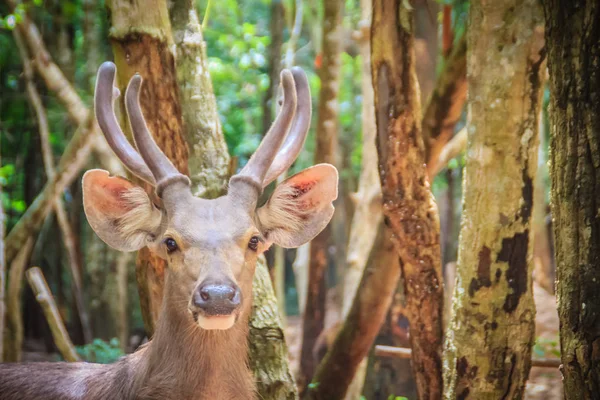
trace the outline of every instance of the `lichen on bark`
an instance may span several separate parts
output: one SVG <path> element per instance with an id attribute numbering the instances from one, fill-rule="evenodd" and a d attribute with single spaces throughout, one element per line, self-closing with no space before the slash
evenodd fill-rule
<path id="1" fill-rule="evenodd" d="M 536 0 L 512 1 L 502 2 L 478 2 L 471 5 L 467 47 L 468 111 L 468 137 L 463 198 L 463 213 L 459 243 L 456 287 L 454 292 L 451 322 L 448 328 L 444 363 L 446 399 L 521 399 L 531 364 L 531 351 L 534 340 L 534 323 L 535 311 L 532 294 L 532 249 L 531 216 L 533 204 L 533 184 L 537 167 L 538 137 L 537 133 L 545 62 L 541 9 Z"/>

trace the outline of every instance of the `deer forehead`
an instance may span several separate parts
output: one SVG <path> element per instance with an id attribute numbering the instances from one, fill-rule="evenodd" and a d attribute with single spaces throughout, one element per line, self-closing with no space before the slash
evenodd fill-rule
<path id="1" fill-rule="evenodd" d="M 176 233 L 177 236 L 189 246 L 210 248 L 229 244 L 234 245 L 245 240 L 250 236 L 257 233 L 252 217 L 246 209 L 235 204 L 230 197 L 225 196 L 217 199 L 209 200 L 194 198 L 189 200 L 185 206 L 177 207 L 169 217 L 169 223 L 165 235 Z"/>

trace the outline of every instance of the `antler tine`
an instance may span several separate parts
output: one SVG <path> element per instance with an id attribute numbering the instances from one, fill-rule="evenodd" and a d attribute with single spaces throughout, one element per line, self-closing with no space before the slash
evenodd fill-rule
<path id="1" fill-rule="evenodd" d="M 142 78 L 139 74 L 135 74 L 131 79 L 127 88 L 125 97 L 126 108 L 134 138 L 135 143 L 143 159 L 156 179 L 156 191 L 159 197 L 165 186 L 175 181 L 183 181 L 189 186 L 191 185 L 189 178 L 179 172 L 168 158 L 160 149 L 154 140 L 148 129 L 140 107 L 139 98 L 139 93 L 142 82 Z"/>
<path id="2" fill-rule="evenodd" d="M 114 111 L 114 101 L 119 95 L 119 91 L 114 85 L 114 81 L 116 73 L 116 66 L 111 62 L 104 62 L 100 67 L 98 71 L 94 99 L 96 116 L 99 126 L 112 150 L 126 167 L 134 174 L 150 184 L 155 185 L 155 180 L 150 170 L 136 150 L 132 147 L 123 133 L 117 121 Z"/>
<path id="3" fill-rule="evenodd" d="M 273 162 L 282 143 L 291 125 L 295 112 L 297 104 L 296 90 L 292 73 L 288 70 L 281 71 L 281 79 L 284 95 L 284 100 L 281 110 L 273 124 L 257 149 L 246 165 L 239 174 L 232 178 L 241 177 L 248 177 L 262 189 L 262 183 L 269 168 Z"/>
<path id="4" fill-rule="evenodd" d="M 299 67 L 292 67 L 292 73 L 295 83 L 297 98 L 297 106 L 294 120 L 291 129 L 286 138 L 284 143 L 279 150 L 262 183 L 264 188 L 268 185 L 291 166 L 298 156 L 304 145 L 310 125 L 312 110 L 310 89 L 307 77 L 304 71 Z"/>

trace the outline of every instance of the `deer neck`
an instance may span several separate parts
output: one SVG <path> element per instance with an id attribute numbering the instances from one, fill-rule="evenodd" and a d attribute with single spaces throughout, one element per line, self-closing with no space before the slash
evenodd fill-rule
<path id="1" fill-rule="evenodd" d="M 185 307 L 182 299 L 174 299 L 166 295 L 164 299 L 155 334 L 148 346 L 145 366 L 141 385 L 147 389 L 149 393 L 166 390 L 165 398 L 171 398 L 175 393 L 178 398 L 211 399 L 254 399 L 254 382 L 248 367 L 248 319 L 251 306 L 247 305 L 241 312 L 237 322 L 228 330 L 203 330 L 195 323 Z M 164 292 L 169 293 L 168 276 Z"/>

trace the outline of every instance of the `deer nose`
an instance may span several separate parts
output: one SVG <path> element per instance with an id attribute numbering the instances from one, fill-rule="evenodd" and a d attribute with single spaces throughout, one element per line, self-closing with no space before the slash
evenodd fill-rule
<path id="1" fill-rule="evenodd" d="M 214 316 L 219 315 L 230 315 L 234 310 L 238 308 L 241 302 L 241 293 L 239 289 L 236 285 L 224 284 L 217 284 L 209 283 L 200 285 L 194 292 L 192 299 L 192 303 L 195 308 L 203 311 L 206 315 L 210 315 Z"/>

